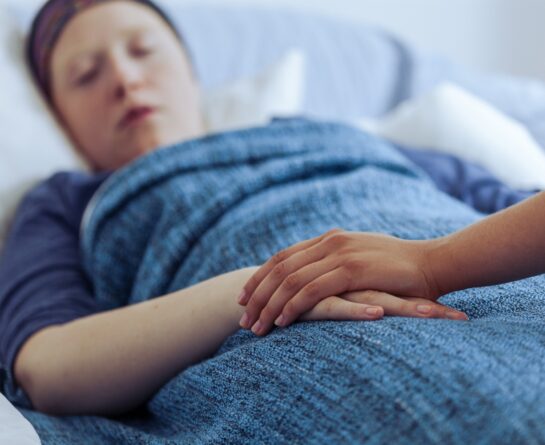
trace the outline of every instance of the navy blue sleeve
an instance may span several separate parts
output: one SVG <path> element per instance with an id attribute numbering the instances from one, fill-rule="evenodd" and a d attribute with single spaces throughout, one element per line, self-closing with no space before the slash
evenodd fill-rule
<path id="1" fill-rule="evenodd" d="M 13 402 L 24 406 L 29 404 L 28 398 L 16 384 L 13 373 L 13 364 L 19 349 L 31 335 L 48 326 L 63 324 L 98 311 L 90 284 L 81 264 L 79 245 L 79 227 L 85 207 L 106 175 L 93 176 L 82 173 L 60 173 L 47 180 L 29 193 L 19 207 L 0 258 L 0 382 L 3 394 Z"/>
<path id="2" fill-rule="evenodd" d="M 503 183 L 485 169 L 475 164 L 460 159 L 454 156 L 426 150 L 418 150 L 397 146 L 402 153 L 427 173 L 437 187 L 444 192 L 483 213 L 490 214 L 508 207 L 534 195 L 537 191 L 526 191 L 516 190 Z"/>

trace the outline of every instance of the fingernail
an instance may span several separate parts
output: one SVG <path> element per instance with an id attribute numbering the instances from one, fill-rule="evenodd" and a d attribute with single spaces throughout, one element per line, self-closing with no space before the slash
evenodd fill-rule
<path id="1" fill-rule="evenodd" d="M 260 333 L 261 327 L 261 322 L 258 320 L 254 325 L 252 328 L 252 332 L 257 335 L 258 334 Z"/>
<path id="2" fill-rule="evenodd" d="M 283 325 L 284 321 L 284 317 L 285 316 L 281 315 L 275 320 L 274 324 L 277 326 L 281 327 Z"/>
<path id="3" fill-rule="evenodd" d="M 243 301 L 246 295 L 246 293 L 244 289 L 243 289 L 241 293 L 238 298 L 238 303 L 241 304 L 242 304 Z"/>
<path id="4" fill-rule="evenodd" d="M 432 308 L 431 306 L 427 305 L 417 305 L 416 308 L 418 312 L 424 314 L 428 314 L 431 312 Z"/>
<path id="5" fill-rule="evenodd" d="M 248 314 L 246 313 L 245 312 L 241 319 L 239 323 L 241 327 L 245 328 L 249 327 L 247 326 L 248 320 Z"/>
<path id="6" fill-rule="evenodd" d="M 366 312 L 368 315 L 375 316 L 379 314 L 379 309 L 377 308 L 366 308 Z"/>

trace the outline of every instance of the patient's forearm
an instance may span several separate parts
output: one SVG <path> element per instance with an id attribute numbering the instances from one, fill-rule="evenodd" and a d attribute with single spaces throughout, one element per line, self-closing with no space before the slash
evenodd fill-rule
<path id="1" fill-rule="evenodd" d="M 53 414 L 115 414 L 125 412 L 143 403 L 171 378 L 190 365 L 200 361 L 215 352 L 225 339 L 239 328 L 238 323 L 243 311 L 235 300 L 244 283 L 253 274 L 253 267 L 222 275 L 169 295 L 137 304 L 79 319 L 64 325 L 51 327 L 38 332 L 25 343 L 18 356 L 15 366 L 16 378 L 30 396 L 36 409 Z"/>
<path id="2" fill-rule="evenodd" d="M 476 223 L 461 231 L 432 242 L 434 246 L 429 262 L 441 294 L 465 288 L 495 284 L 524 278 L 545 272 L 545 192 Z"/>

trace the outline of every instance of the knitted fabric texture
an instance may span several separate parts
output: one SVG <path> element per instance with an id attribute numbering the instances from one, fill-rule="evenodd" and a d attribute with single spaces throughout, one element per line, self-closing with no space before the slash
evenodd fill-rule
<path id="1" fill-rule="evenodd" d="M 545 279 L 535 278 L 506 285 L 468 290 L 443 297 L 441 301 L 469 314 L 470 322 L 392 317 L 373 322 L 305 322 L 277 330 L 262 339 L 242 330 L 229 337 L 213 357 L 184 371 L 171 380 L 139 411 L 116 419 L 87 416 L 57 418 L 22 409 L 46 444 L 94 443 L 100 444 L 337 443 L 394 444 L 545 443 L 545 388 L 545 328 Z M 298 120 L 277 122 L 265 127 L 211 136 L 156 151 L 113 175 L 98 193 L 84 225 L 82 243 L 86 265 L 103 308 L 118 307 L 155 297 L 234 269 L 262 263 L 278 250 L 336 227 L 387 233 L 409 239 L 431 238 L 451 232 L 478 219 L 481 215 L 436 190 L 430 181 L 388 144 L 347 126 Z"/>

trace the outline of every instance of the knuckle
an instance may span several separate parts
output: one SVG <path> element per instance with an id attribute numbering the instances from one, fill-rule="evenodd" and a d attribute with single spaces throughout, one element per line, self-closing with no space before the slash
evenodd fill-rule
<path id="1" fill-rule="evenodd" d="M 283 313 L 288 316 L 288 318 L 294 319 L 298 317 L 302 313 L 306 312 L 306 309 L 303 302 L 301 300 L 293 299 L 285 306 Z"/>
<path id="2" fill-rule="evenodd" d="M 301 253 L 304 255 L 304 259 L 306 263 L 306 264 L 310 264 L 314 262 L 315 261 L 313 253 L 309 250 L 305 250 L 305 251 Z"/>
<path id="3" fill-rule="evenodd" d="M 285 250 L 283 250 L 276 253 L 272 256 L 271 260 L 273 264 L 279 264 L 283 262 L 286 259 L 287 255 Z"/>
<path id="4" fill-rule="evenodd" d="M 286 267 L 285 263 L 278 263 L 272 270 L 271 274 L 273 278 L 278 279 L 279 279 L 283 278 L 286 272 Z"/>
<path id="5" fill-rule="evenodd" d="M 290 291 L 297 290 L 299 287 L 300 280 L 298 274 L 294 273 L 287 276 L 282 285 L 283 289 L 287 291 Z"/>
<path id="6" fill-rule="evenodd" d="M 320 292 L 320 288 L 319 284 L 315 282 L 311 282 L 305 286 L 302 292 L 302 294 L 304 298 L 313 300 L 317 298 L 318 298 Z"/>
<path id="7" fill-rule="evenodd" d="M 325 235 L 326 237 L 338 234 L 344 232 L 343 229 L 339 228 L 340 227 L 336 227 L 327 231 Z"/>
<path id="8" fill-rule="evenodd" d="M 265 320 L 269 320 L 275 316 L 273 308 L 267 306 L 261 311 L 260 318 L 260 319 Z"/>
<path id="9" fill-rule="evenodd" d="M 291 301 L 287 303 L 283 310 L 283 313 L 287 318 L 292 320 L 296 318 L 299 313 L 297 311 L 297 307 L 295 303 L 294 303 L 292 299 Z"/>
<path id="10" fill-rule="evenodd" d="M 262 306 L 258 298 L 252 298 L 248 303 L 246 307 L 245 312 L 249 315 L 254 315 L 260 311 Z"/>
<path id="11" fill-rule="evenodd" d="M 253 275 L 247 282 L 242 289 L 248 292 L 249 291 L 256 288 L 258 283 L 256 278 Z"/>
<path id="12" fill-rule="evenodd" d="M 351 283 L 355 282 L 351 272 L 345 267 L 343 266 L 339 268 L 344 284 L 345 282 L 344 288 L 348 290 L 353 288 Z"/>
<path id="13" fill-rule="evenodd" d="M 346 233 L 340 232 L 336 233 L 329 237 L 328 242 L 331 246 L 337 249 L 341 248 L 341 247 L 345 246 L 349 239 L 348 235 Z"/>
<path id="14" fill-rule="evenodd" d="M 350 238 L 349 234 L 344 232 L 338 232 L 333 234 L 326 240 L 328 247 L 329 247 L 337 249 L 342 247 L 344 246 L 349 242 Z"/>
<path id="15" fill-rule="evenodd" d="M 248 303 L 246 307 L 246 311 L 249 312 L 256 312 L 260 311 L 262 307 L 266 304 L 268 300 L 267 299 L 263 294 L 254 294 L 251 299 Z"/>
<path id="16" fill-rule="evenodd" d="M 354 258 L 350 258 L 343 265 L 345 269 L 350 275 L 360 273 L 364 270 L 366 269 L 366 264 L 363 260 Z"/>

